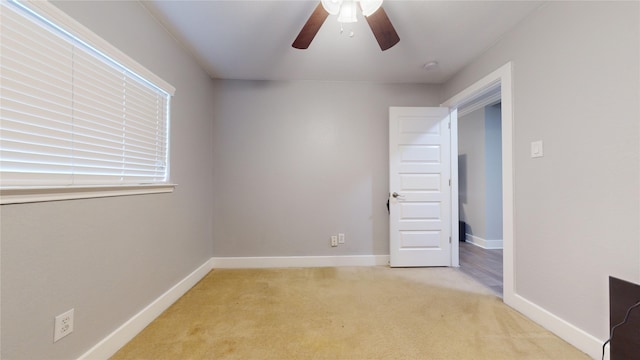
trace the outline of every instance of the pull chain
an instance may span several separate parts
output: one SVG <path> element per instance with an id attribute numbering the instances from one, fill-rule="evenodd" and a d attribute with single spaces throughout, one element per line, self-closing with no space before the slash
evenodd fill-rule
<path id="1" fill-rule="evenodd" d="M 344 32 L 344 28 L 343 23 L 340 23 L 340 34 L 341 36 Z M 350 30 L 349 35 L 349 37 L 353 38 L 355 34 L 356 33 L 352 30 Z"/>

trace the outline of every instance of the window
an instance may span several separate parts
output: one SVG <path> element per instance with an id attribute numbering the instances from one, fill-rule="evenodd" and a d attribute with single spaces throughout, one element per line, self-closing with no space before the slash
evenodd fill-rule
<path id="1" fill-rule="evenodd" d="M 12 189 L 31 189 L 58 188 L 117 187 L 120 191 L 125 187 L 138 187 L 146 185 L 164 185 L 168 184 L 169 109 L 173 88 L 83 27 L 47 2 L 26 2 L 2 1 L 0 15 L 0 184 L 5 199 Z"/>

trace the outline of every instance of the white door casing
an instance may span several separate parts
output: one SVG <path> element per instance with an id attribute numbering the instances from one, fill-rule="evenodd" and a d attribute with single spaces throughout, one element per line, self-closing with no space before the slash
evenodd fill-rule
<path id="1" fill-rule="evenodd" d="M 431 108 L 427 107 L 390 107 L 390 150 L 390 267 L 451 266 L 451 163 L 450 118 L 449 109 L 444 107 Z"/>
<path id="2" fill-rule="evenodd" d="M 501 96 L 502 152 L 503 240 L 503 299 L 505 303 L 526 315 L 532 314 L 530 310 L 515 293 L 515 257 L 514 206 L 514 167 L 513 138 L 514 124 L 512 82 L 512 63 L 509 62 L 490 73 L 447 100 L 441 106 L 455 109 L 462 104 L 479 97 L 496 87 L 500 87 Z M 452 161 L 452 206 L 457 206 L 458 199 L 457 156 L 453 156 Z M 452 117 L 452 147 L 457 149 L 457 119 Z M 452 252 L 453 266 L 459 266 L 459 250 L 457 242 L 453 242 Z M 452 222 L 457 224 L 458 218 L 457 209 L 452 209 Z M 457 227 L 453 227 L 453 232 L 457 231 Z M 548 328 L 553 327 L 547 323 Z"/>

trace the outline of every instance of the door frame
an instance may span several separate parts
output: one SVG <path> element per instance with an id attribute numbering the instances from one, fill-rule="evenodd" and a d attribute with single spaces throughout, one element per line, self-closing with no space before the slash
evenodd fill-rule
<path id="1" fill-rule="evenodd" d="M 441 106 L 450 108 L 452 113 L 457 111 L 458 106 L 482 96 L 498 87 L 501 89 L 502 159 L 503 231 L 503 301 L 507 304 L 513 306 L 515 299 L 515 278 L 514 274 L 515 260 L 514 217 L 514 178 L 513 155 L 513 105 L 512 82 L 512 63 L 509 62 L 482 78 L 447 100 Z M 451 220 L 452 226 L 451 233 L 453 238 L 451 252 L 452 256 L 451 263 L 454 267 L 459 267 L 459 239 L 458 223 L 459 219 L 458 186 L 458 156 L 453 156 L 454 148 L 457 154 L 458 142 L 457 134 L 458 122 L 457 116 L 452 116 L 451 127 L 451 146 L 452 150 L 451 163 L 451 176 L 452 180 L 451 193 Z"/>

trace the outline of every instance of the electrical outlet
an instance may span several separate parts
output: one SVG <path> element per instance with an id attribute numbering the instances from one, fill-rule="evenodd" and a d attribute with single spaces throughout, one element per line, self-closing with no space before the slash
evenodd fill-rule
<path id="1" fill-rule="evenodd" d="M 74 316 L 74 308 L 68 311 L 55 317 L 54 332 L 54 342 L 58 342 L 57 341 L 73 332 Z"/>
<path id="2" fill-rule="evenodd" d="M 338 243 L 340 244 L 344 244 L 345 242 L 345 234 L 343 233 L 339 233 L 338 236 Z"/>
<path id="3" fill-rule="evenodd" d="M 333 247 L 337 247 L 338 245 L 338 236 L 334 236 L 336 235 L 332 236 L 331 237 L 331 246 Z"/>

